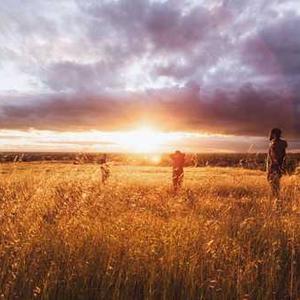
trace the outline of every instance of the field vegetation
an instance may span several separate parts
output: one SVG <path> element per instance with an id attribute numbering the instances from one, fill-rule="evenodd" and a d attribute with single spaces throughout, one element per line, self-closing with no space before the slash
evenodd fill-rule
<path id="1" fill-rule="evenodd" d="M 31 299 L 35 297 L 45 299 L 300 299 L 300 174 L 286 176 L 283 180 L 281 209 L 269 197 L 269 190 L 263 171 L 234 168 L 205 167 L 201 168 L 186 167 L 184 186 L 181 192 L 174 196 L 171 187 L 171 172 L 170 167 L 112 166 L 111 171 L 112 175 L 107 186 L 100 185 L 100 167 L 93 164 L 31 163 L 7 163 L 0 166 L 0 299 Z"/>

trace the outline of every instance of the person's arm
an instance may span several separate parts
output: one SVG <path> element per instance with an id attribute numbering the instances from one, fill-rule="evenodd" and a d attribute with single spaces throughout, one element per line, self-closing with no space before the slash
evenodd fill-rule
<path id="1" fill-rule="evenodd" d="M 276 153 L 275 146 L 274 144 L 271 144 L 269 150 L 270 163 L 273 163 L 278 164 L 278 158 Z"/>
<path id="2" fill-rule="evenodd" d="M 286 149 L 288 148 L 288 144 L 285 140 L 285 146 L 284 153 L 286 157 Z"/>
<path id="3" fill-rule="evenodd" d="M 170 157 L 171 162 L 171 166 L 174 167 L 174 154 L 171 154 Z"/>
<path id="4" fill-rule="evenodd" d="M 284 142 L 284 153 L 282 163 L 282 168 L 285 169 L 286 167 L 286 157 L 287 155 L 286 150 L 288 146 L 288 144 L 285 140 Z"/>
<path id="5" fill-rule="evenodd" d="M 270 145 L 268 150 L 266 162 L 266 168 L 268 172 L 270 170 L 271 162 L 271 145 Z"/>

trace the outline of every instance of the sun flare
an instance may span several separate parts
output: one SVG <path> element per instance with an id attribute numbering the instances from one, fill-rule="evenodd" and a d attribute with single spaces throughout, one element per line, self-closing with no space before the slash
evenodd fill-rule
<path id="1" fill-rule="evenodd" d="M 163 135 L 159 132 L 150 127 L 142 127 L 132 131 L 126 132 L 119 136 L 118 142 L 125 150 L 137 153 L 148 153 L 159 152 L 163 143 Z"/>

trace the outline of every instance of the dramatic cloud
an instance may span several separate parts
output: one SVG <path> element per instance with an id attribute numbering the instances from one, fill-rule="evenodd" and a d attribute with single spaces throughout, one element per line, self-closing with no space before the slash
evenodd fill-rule
<path id="1" fill-rule="evenodd" d="M 272 126 L 281 126 L 289 136 L 300 138 L 300 37 L 298 30 L 300 23 L 300 9 L 297 0 L 282 1 L 278 0 L 255 1 L 227 0 L 178 1 L 130 0 L 107 1 L 85 0 L 44 1 L 32 0 L 25 1 L 11 0 L 0 2 L 0 67 L 0 78 L 3 83 L 0 93 L 0 127 L 7 129 L 26 129 L 30 128 L 56 130 L 114 130 L 133 127 L 142 120 L 147 120 L 166 130 L 205 131 L 217 133 L 252 136 L 264 136 Z"/>
<path id="2" fill-rule="evenodd" d="M 256 89 L 250 84 L 242 86 L 238 91 L 218 90 L 211 94 L 202 94 L 199 87 L 193 83 L 183 88 L 157 89 L 144 92 L 132 93 L 92 95 L 83 94 L 61 94 L 32 97 L 30 101 L 25 98 L 11 98 L 0 110 L 1 117 L 0 124 L 1 128 L 22 129 L 35 128 L 57 130 L 61 131 L 68 130 L 82 131 L 91 129 L 108 130 L 115 130 L 132 128 L 145 121 L 156 125 L 163 130 L 178 131 L 182 130 L 191 131 L 200 131 L 227 134 L 259 136 L 266 135 L 269 129 L 274 126 L 282 127 L 289 136 L 299 137 L 299 122 L 300 118 L 299 111 L 295 111 L 295 103 L 300 104 L 299 99 L 291 99 L 289 94 L 283 94 L 267 89 Z"/>

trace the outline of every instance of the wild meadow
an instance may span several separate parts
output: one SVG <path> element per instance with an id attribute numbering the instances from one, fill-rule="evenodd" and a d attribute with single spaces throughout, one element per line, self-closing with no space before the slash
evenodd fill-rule
<path id="1" fill-rule="evenodd" d="M 0 166 L 0 299 L 228 299 L 300 299 L 300 174 L 283 178 L 281 206 L 276 205 L 269 196 L 269 190 L 264 171 L 211 167 L 195 168 L 186 168 L 184 186 L 176 196 L 171 190 L 171 169 L 167 167 L 112 166 L 110 182 L 104 186 L 100 183 L 100 167 L 92 164 L 79 165 L 55 163 L 7 163 Z"/>

